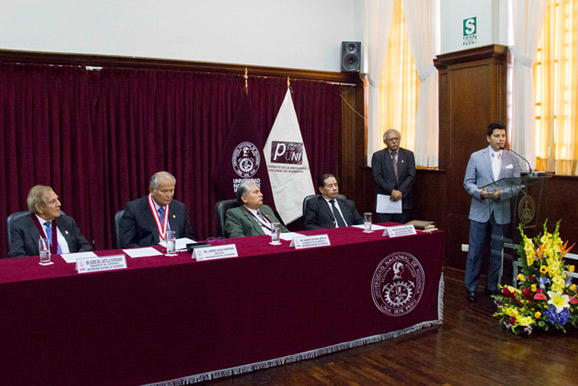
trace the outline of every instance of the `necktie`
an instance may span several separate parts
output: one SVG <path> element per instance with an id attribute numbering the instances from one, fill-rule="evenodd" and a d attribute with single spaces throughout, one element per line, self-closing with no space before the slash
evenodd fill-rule
<path id="1" fill-rule="evenodd" d="M 395 151 L 391 153 L 393 163 L 394 171 L 395 176 L 397 184 L 399 184 L 399 180 L 397 163 L 398 159 L 398 151 Z"/>
<path id="2" fill-rule="evenodd" d="M 259 210 L 257 210 L 257 215 L 261 220 L 265 220 L 264 219 L 262 212 Z"/>
<path id="3" fill-rule="evenodd" d="M 338 227 L 345 227 L 347 226 L 341 214 L 335 205 L 335 200 L 331 200 L 329 201 L 331 204 L 331 208 L 335 219 L 337 223 Z"/>
<path id="4" fill-rule="evenodd" d="M 159 215 L 159 218 L 161 226 L 165 225 L 164 224 L 164 216 L 165 208 L 163 207 L 159 207 L 158 211 Z"/>
<path id="5" fill-rule="evenodd" d="M 47 237 L 51 246 L 52 246 L 52 232 L 51 223 L 47 221 L 44 224 Z M 60 254 L 62 253 L 60 246 L 59 246 L 57 242 L 57 253 Z"/>

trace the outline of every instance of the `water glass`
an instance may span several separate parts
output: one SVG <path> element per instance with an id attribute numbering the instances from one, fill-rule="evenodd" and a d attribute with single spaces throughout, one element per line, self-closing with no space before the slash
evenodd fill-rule
<path id="1" fill-rule="evenodd" d="M 166 247 L 167 251 L 166 255 L 169 256 L 175 256 L 176 254 L 176 232 L 174 231 L 167 231 L 166 242 Z"/>
<path id="2" fill-rule="evenodd" d="M 40 260 L 40 265 L 49 265 L 51 261 L 50 241 L 48 238 L 44 238 L 40 237 L 38 241 L 39 252 Z"/>
<path id="3" fill-rule="evenodd" d="M 271 243 L 273 245 L 277 245 L 281 244 L 280 239 L 280 223 L 278 222 L 273 222 L 272 224 Z"/>
<path id="4" fill-rule="evenodd" d="M 370 212 L 365 212 L 364 215 L 364 232 L 368 233 L 371 232 L 372 232 L 372 213 Z"/>

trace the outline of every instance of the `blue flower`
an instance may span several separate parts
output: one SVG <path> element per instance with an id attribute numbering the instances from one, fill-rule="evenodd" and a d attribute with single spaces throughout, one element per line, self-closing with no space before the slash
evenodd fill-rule
<path id="1" fill-rule="evenodd" d="M 564 325 L 568 322 L 570 314 L 570 310 L 567 308 L 565 308 L 559 313 L 556 312 L 556 307 L 552 305 L 546 310 L 546 316 L 549 322 L 553 324 L 555 323 L 559 323 L 563 325 Z"/>
<path id="2" fill-rule="evenodd" d="M 540 288 L 544 289 L 546 285 L 550 283 L 550 281 L 547 277 L 543 276 L 544 277 L 539 277 L 537 280 L 540 285 Z"/>

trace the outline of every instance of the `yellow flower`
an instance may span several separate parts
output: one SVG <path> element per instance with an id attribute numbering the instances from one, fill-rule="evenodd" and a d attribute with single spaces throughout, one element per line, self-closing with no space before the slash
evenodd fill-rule
<path id="1" fill-rule="evenodd" d="M 525 279 L 524 275 L 520 273 L 519 275 L 518 273 L 518 280 L 522 281 L 526 280 Z"/>
<path id="2" fill-rule="evenodd" d="M 532 284 L 531 286 L 531 290 L 532 292 L 536 292 L 537 288 L 536 284 Z"/>
<path id="3" fill-rule="evenodd" d="M 540 268 L 540 272 L 544 274 L 548 272 L 548 267 L 547 267 L 544 265 L 543 264 Z"/>
<path id="4" fill-rule="evenodd" d="M 569 288 L 571 291 L 575 291 L 576 289 L 576 284 L 572 284 Z"/>
<path id="5" fill-rule="evenodd" d="M 534 315 L 536 319 L 539 319 L 541 317 L 541 313 L 540 312 L 536 312 L 535 315 Z"/>
<path id="6" fill-rule="evenodd" d="M 556 308 L 556 312 L 559 313 L 565 308 L 569 308 L 569 296 L 560 292 L 548 291 L 548 298 L 549 296 L 548 304 L 554 305 Z"/>
<path id="7" fill-rule="evenodd" d="M 552 291 L 557 292 L 562 292 L 565 287 L 565 281 L 562 275 L 557 275 L 552 278 Z"/>
<path id="8" fill-rule="evenodd" d="M 575 271 L 575 267 L 574 265 L 570 265 L 568 268 L 569 272 L 573 272 Z"/>
<path id="9" fill-rule="evenodd" d="M 535 260 L 535 252 L 533 244 L 531 240 L 529 239 L 524 235 L 524 249 L 527 261 L 527 265 L 529 266 L 533 265 L 533 264 Z"/>
<path id="10" fill-rule="evenodd" d="M 548 267 L 548 272 L 550 272 L 550 275 L 553 276 L 556 274 L 561 273 L 561 266 L 560 261 L 554 258 L 549 258 L 547 259 Z"/>
<path id="11" fill-rule="evenodd" d="M 528 326 L 533 323 L 533 321 L 532 317 L 528 316 L 526 317 L 521 317 L 517 318 L 517 321 L 519 325 L 524 326 Z"/>

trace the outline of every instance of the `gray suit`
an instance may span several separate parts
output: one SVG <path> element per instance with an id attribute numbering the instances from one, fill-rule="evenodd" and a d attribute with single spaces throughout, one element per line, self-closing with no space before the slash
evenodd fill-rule
<path id="1" fill-rule="evenodd" d="M 491 248 L 487 286 L 488 291 L 497 291 L 502 258 L 501 257 L 503 246 L 503 225 L 509 224 L 511 220 L 510 209 L 510 198 L 516 193 L 506 189 L 500 190 L 500 200 L 496 202 L 490 199 L 482 199 L 481 194 L 482 187 L 504 178 L 513 177 L 520 177 L 520 169 L 519 162 L 516 156 L 506 151 L 502 151 L 502 162 L 498 178 L 494 179 L 491 156 L 490 146 L 472 154 L 468 163 L 463 184 L 464 188 L 472 197 L 469 214 L 470 224 L 469 246 L 465 276 L 465 284 L 468 291 L 474 292 L 478 284 L 483 256 L 484 242 L 489 229 L 491 236 L 490 248 Z"/>
<path id="2" fill-rule="evenodd" d="M 242 205 L 228 210 L 226 214 L 225 232 L 226 237 L 230 238 L 252 236 L 261 235 L 265 235 L 264 231 L 257 221 Z M 272 209 L 266 205 L 262 205 L 259 209 L 271 222 L 280 222 L 275 215 Z M 282 224 L 280 224 L 281 232 L 288 232 L 287 228 Z"/>

